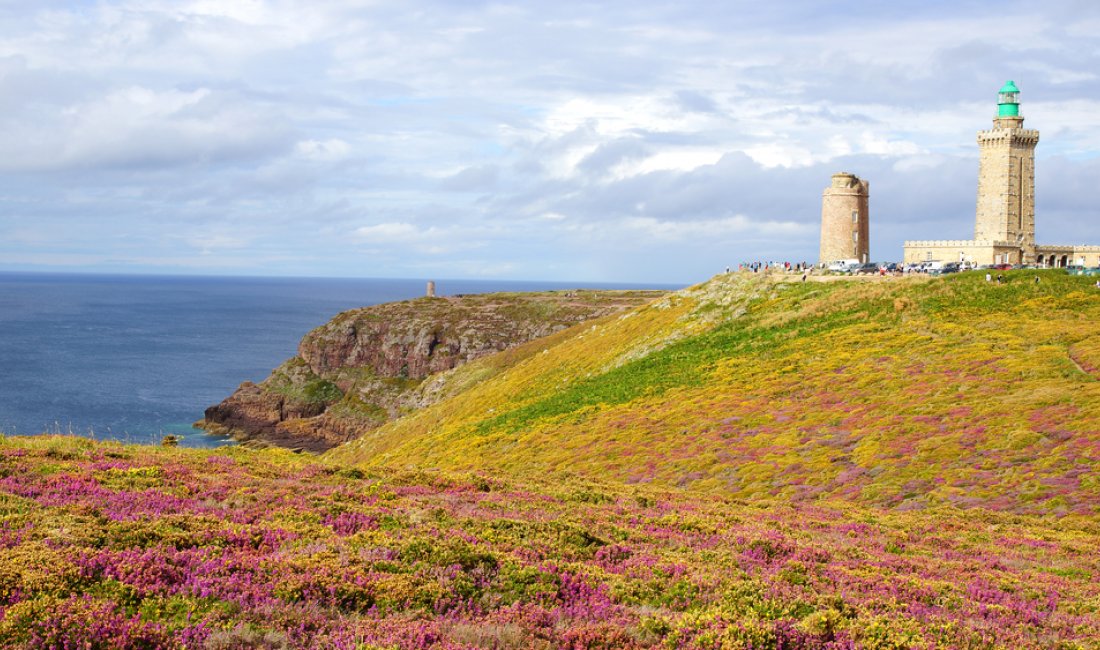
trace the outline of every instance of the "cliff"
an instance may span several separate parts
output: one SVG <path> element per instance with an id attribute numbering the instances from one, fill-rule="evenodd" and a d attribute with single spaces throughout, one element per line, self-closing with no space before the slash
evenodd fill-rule
<path id="1" fill-rule="evenodd" d="M 245 382 L 226 400 L 207 409 L 202 426 L 212 432 L 228 433 L 236 438 L 319 452 L 368 432 L 388 421 L 432 403 L 454 392 L 456 383 L 445 374 L 470 361 L 558 332 L 574 325 L 635 307 L 664 295 L 653 291 L 559 291 L 536 293 L 503 293 L 420 299 L 372 306 L 345 312 L 305 335 L 295 356 L 278 367 L 260 384 Z"/>

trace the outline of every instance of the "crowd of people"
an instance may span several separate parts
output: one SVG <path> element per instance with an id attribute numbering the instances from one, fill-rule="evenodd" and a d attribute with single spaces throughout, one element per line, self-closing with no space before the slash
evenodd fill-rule
<path id="1" fill-rule="evenodd" d="M 739 272 L 748 271 L 755 273 L 761 272 L 780 271 L 791 273 L 796 273 L 808 271 L 812 271 L 814 267 L 806 262 L 799 263 L 766 261 L 756 261 L 754 262 L 743 262 L 738 265 L 737 269 Z M 730 273 L 731 269 L 727 266 L 726 273 Z"/>
<path id="2" fill-rule="evenodd" d="M 777 272 L 792 273 L 801 273 L 803 282 L 817 271 L 825 270 L 825 264 L 816 265 L 805 262 L 798 263 L 767 261 L 740 262 L 737 267 L 737 272 L 765 273 Z M 912 263 L 910 264 L 880 264 L 878 270 L 877 275 L 897 275 L 917 273 L 934 273 L 943 272 L 943 267 L 934 268 L 930 263 Z M 971 264 L 947 263 L 948 272 L 954 272 L 973 269 Z M 1004 274 L 998 273 L 995 278 L 992 274 L 987 272 L 985 278 L 987 282 L 1004 283 L 1006 280 Z M 730 267 L 726 267 L 725 271 L 728 275 L 733 271 Z M 1034 281 L 1037 285 L 1040 281 L 1039 276 L 1035 276 Z M 1100 289 L 1100 278 L 1095 283 L 1096 288 Z M 999 270 L 1003 269 L 1006 265 L 995 267 Z M 991 268 L 987 266 L 979 268 Z"/>

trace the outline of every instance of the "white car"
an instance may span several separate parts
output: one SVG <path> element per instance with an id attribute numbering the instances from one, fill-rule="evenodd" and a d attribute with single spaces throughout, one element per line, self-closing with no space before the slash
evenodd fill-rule
<path id="1" fill-rule="evenodd" d="M 851 259 L 839 260 L 828 263 L 826 267 L 827 271 L 846 273 L 861 265 L 860 264 L 859 260 Z"/>

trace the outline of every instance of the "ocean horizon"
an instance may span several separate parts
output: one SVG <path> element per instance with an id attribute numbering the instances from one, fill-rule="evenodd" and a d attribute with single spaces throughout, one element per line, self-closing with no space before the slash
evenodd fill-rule
<path id="1" fill-rule="evenodd" d="M 223 400 L 244 381 L 260 382 L 278 365 L 295 354 L 301 336 L 345 310 L 424 296 L 427 279 L 323 278 L 95 274 L 1 271 L 0 276 L 0 366 L 5 372 L 0 394 L 0 433 L 7 435 L 68 434 L 138 443 L 157 443 L 167 434 L 179 436 L 183 445 L 206 447 L 232 443 L 193 427 L 206 408 Z M 560 289 L 676 289 L 684 285 L 593 282 L 435 279 L 437 296 L 504 291 L 542 291 Z"/>

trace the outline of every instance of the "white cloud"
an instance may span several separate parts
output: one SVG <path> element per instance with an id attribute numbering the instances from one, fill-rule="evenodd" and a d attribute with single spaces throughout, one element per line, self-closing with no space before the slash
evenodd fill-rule
<path id="1" fill-rule="evenodd" d="M 228 18 L 244 24 L 261 24 L 272 15 L 271 10 L 263 0 L 235 0 L 231 2 L 225 2 L 218 0 L 196 0 L 191 2 L 181 3 L 179 13 L 183 15 Z"/>
<path id="2" fill-rule="evenodd" d="M 15 268 L 30 258 L 7 255 L 16 244 L 45 256 L 63 249 L 75 259 L 112 259 L 139 266 L 177 258 L 180 246 L 204 252 L 207 265 L 226 250 L 242 268 L 263 274 L 269 260 L 288 260 L 299 273 L 407 275 L 429 267 L 460 273 L 570 274 L 593 273 L 602 278 L 691 280 L 719 266 L 707 257 L 813 256 L 821 190 L 832 172 L 847 167 L 872 181 L 875 246 L 899 248 L 904 238 L 934 238 L 935 232 L 906 233 L 905 228 L 947 228 L 973 210 L 975 131 L 989 127 L 998 88 L 1007 77 L 1019 82 L 1028 126 L 1042 129 L 1037 176 L 1058 190 L 1037 189 L 1039 202 L 1057 215 L 1044 238 L 1070 241 L 1095 212 L 1091 186 L 1100 138 L 1096 77 L 1100 64 L 1097 10 L 1076 2 L 961 4 L 946 12 L 934 4 L 895 6 L 856 0 L 841 10 L 802 0 L 743 8 L 717 3 L 440 3 L 351 0 L 315 4 L 288 0 L 105 0 L 96 3 L 0 4 L 0 263 Z"/>
<path id="3" fill-rule="evenodd" d="M 737 215 L 729 217 L 678 221 L 636 217 L 625 219 L 613 226 L 617 229 L 621 228 L 637 232 L 655 241 L 664 242 L 681 240 L 728 239 L 732 236 L 754 234 L 775 236 L 807 234 L 815 230 L 815 226 L 799 222 L 766 220 L 755 221 L 743 215 Z"/>
<path id="4" fill-rule="evenodd" d="M 397 222 L 387 222 L 358 228 L 355 232 L 360 238 L 373 244 L 399 242 L 408 242 L 427 237 L 433 233 L 429 230 L 421 230 L 412 224 Z"/>
<path id="5" fill-rule="evenodd" d="M 766 167 L 791 167 L 808 165 L 813 163 L 815 159 L 812 153 L 807 147 L 794 143 L 777 141 L 746 147 L 744 151 L 756 162 Z"/>
<path id="6" fill-rule="evenodd" d="M 662 151 L 635 164 L 626 163 L 615 171 L 620 178 L 662 170 L 689 171 L 705 165 L 712 165 L 718 162 L 725 152 L 706 148 L 685 148 L 685 149 Z"/>
<path id="7" fill-rule="evenodd" d="M 239 250 L 245 248 L 251 240 L 248 238 L 238 235 L 222 233 L 212 233 L 189 237 L 187 243 L 198 250 L 198 254 L 203 255 L 210 255 L 231 250 Z"/>
<path id="8" fill-rule="evenodd" d="M 346 141 L 336 138 L 321 141 L 312 139 L 300 141 L 295 145 L 295 152 L 302 157 L 310 160 L 326 162 L 334 162 L 346 159 L 351 152 L 351 147 Z"/>
<path id="9" fill-rule="evenodd" d="M 31 98 L 21 107 L 22 116 L 0 122 L 0 167 L 12 171 L 101 166 L 164 166 L 213 162 L 241 157 L 247 158 L 276 151 L 285 146 L 287 128 L 279 119 L 253 107 L 236 102 L 233 96 L 203 88 L 186 91 L 172 89 L 158 90 L 140 86 L 129 86 L 77 102 L 40 106 Z"/>
<path id="10" fill-rule="evenodd" d="M 880 155 L 886 155 L 895 157 L 916 155 L 925 153 L 922 147 L 912 142 L 901 140 L 894 140 L 865 131 L 861 136 L 859 142 L 859 152 Z"/>
<path id="11" fill-rule="evenodd" d="M 699 130 L 706 121 L 705 116 L 676 110 L 664 95 L 651 95 L 629 96 L 614 98 L 573 98 L 549 111 L 543 122 L 543 129 L 551 135 L 563 135 L 584 126 L 589 127 L 597 134 L 608 137 L 614 137 L 637 131 L 658 132 L 693 132 Z"/>
<path id="12" fill-rule="evenodd" d="M 411 223 L 394 221 L 358 227 L 354 231 L 354 239 L 361 245 L 372 251 L 378 252 L 384 250 L 389 254 L 403 256 L 412 259 L 425 255 L 430 256 L 452 256 L 461 252 L 485 247 L 484 238 L 494 236 L 491 228 L 475 225 L 467 227 L 460 224 L 452 224 L 444 226 L 423 226 Z"/>

